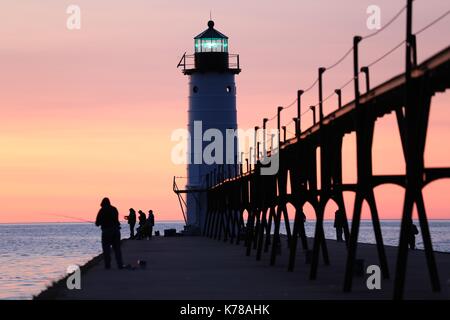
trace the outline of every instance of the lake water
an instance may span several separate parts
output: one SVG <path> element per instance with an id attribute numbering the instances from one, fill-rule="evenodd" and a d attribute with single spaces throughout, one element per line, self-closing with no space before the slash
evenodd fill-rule
<path id="1" fill-rule="evenodd" d="M 31 299 L 33 295 L 38 293 L 53 281 L 58 279 L 66 274 L 68 266 L 74 264 L 82 265 L 93 257 L 101 253 L 100 232 L 98 228 L 91 224 L 85 223 L 54 223 L 50 224 L 0 224 L 0 299 Z M 450 220 L 432 220 L 430 226 L 434 249 L 438 251 L 450 252 Z M 400 221 L 387 220 L 381 222 L 384 241 L 388 245 L 398 245 Z M 375 243 L 371 221 L 362 221 L 360 231 L 359 242 Z M 179 231 L 183 229 L 183 222 L 161 222 L 156 224 L 154 231 L 158 230 L 163 234 L 163 229 L 174 228 Z M 336 238 L 332 225 L 332 221 L 325 221 L 324 224 L 326 237 L 332 239 Z M 308 236 L 314 236 L 314 221 L 307 221 L 306 230 Z M 122 229 L 122 237 L 128 237 L 128 226 L 124 225 Z M 417 245 L 418 249 L 423 248 L 420 234 L 417 238 Z M 283 225 L 280 231 L 286 233 Z"/>

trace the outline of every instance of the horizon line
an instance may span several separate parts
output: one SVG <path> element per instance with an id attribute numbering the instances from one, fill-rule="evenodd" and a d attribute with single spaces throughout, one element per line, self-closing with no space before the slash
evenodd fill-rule
<path id="1" fill-rule="evenodd" d="M 93 222 L 73 221 L 41 221 L 43 222 L 37 221 L 31 221 L 29 222 L 0 222 L 0 225 L 18 225 L 23 224 L 21 225 L 32 224 L 94 224 Z M 182 220 L 161 220 L 155 223 L 155 225 L 159 223 L 186 223 Z M 450 221 L 450 218 L 428 218 L 427 221 Z M 380 219 L 380 221 L 401 221 L 401 218 L 397 219 L 388 218 L 384 219 Z M 371 219 L 360 219 L 360 221 L 371 221 Z M 332 221 L 335 219 L 324 219 L 324 221 Z M 318 219 L 309 219 L 306 221 L 315 221 Z M 296 219 L 288 219 L 293 222 Z M 126 220 L 122 220 L 119 222 L 126 222 Z M 418 217 L 417 219 L 413 219 L 413 220 L 419 221 Z M 353 219 L 347 219 L 350 221 Z"/>

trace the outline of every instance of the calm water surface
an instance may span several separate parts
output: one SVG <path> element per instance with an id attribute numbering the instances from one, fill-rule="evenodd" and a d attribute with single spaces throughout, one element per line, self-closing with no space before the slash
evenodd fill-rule
<path id="1" fill-rule="evenodd" d="M 33 295 L 38 293 L 53 281 L 58 279 L 65 275 L 68 266 L 74 264 L 82 265 L 93 257 L 101 253 L 100 238 L 100 230 L 92 224 L 84 223 L 54 223 L 52 224 L 0 224 L 0 299 L 30 299 Z M 450 252 L 450 220 L 435 220 L 430 222 L 430 227 L 432 235 L 434 250 Z M 398 245 L 400 221 L 387 220 L 381 222 L 384 241 L 388 245 Z M 359 242 L 375 243 L 371 221 L 362 221 L 360 233 Z M 164 229 L 174 228 L 180 231 L 183 227 L 183 222 L 162 222 L 155 225 L 155 230 L 160 230 L 162 235 Z M 335 235 L 331 221 L 324 221 L 326 238 L 334 239 Z M 314 236 L 314 221 L 307 221 L 306 230 L 308 236 Z M 122 237 L 128 237 L 128 226 L 124 225 L 122 229 Z M 424 248 L 419 234 L 417 241 L 418 248 Z M 280 232 L 285 233 L 285 229 L 282 225 Z"/>

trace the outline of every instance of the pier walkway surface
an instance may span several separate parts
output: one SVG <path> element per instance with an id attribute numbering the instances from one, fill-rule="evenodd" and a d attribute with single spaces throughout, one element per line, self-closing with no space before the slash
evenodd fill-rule
<path id="1" fill-rule="evenodd" d="M 105 270 L 100 257 L 81 277 L 81 290 L 68 290 L 63 280 L 39 296 L 44 299 L 181 299 L 185 300 L 210 299 L 379 299 L 391 299 L 393 295 L 393 282 L 397 252 L 397 247 L 385 246 L 392 279 L 381 281 L 381 290 L 369 290 L 366 285 L 367 275 L 354 277 L 352 293 L 342 292 L 346 255 L 345 244 L 331 240 L 327 240 L 330 257 L 330 266 L 325 266 L 321 260 L 317 280 L 309 280 L 309 265 L 305 263 L 305 257 L 299 248 L 294 272 L 287 272 L 288 251 L 286 247 L 286 241 L 282 241 L 282 249 L 274 267 L 269 265 L 270 254 L 264 253 L 261 261 L 256 261 L 254 250 L 249 258 L 245 254 L 245 246 L 227 243 L 208 238 L 183 236 L 185 237 L 155 237 L 151 240 L 131 241 L 124 241 L 122 248 L 125 263 L 136 265 L 137 260 L 144 260 L 148 263 L 145 269 L 138 268 L 134 270 L 118 270 L 114 263 L 111 270 Z M 424 252 L 421 250 L 409 251 L 404 299 L 449 299 L 450 271 L 450 253 L 436 253 L 436 257 L 442 289 L 440 293 L 432 293 Z M 376 246 L 371 244 L 358 244 L 357 258 L 364 259 L 365 266 L 378 263 Z"/>

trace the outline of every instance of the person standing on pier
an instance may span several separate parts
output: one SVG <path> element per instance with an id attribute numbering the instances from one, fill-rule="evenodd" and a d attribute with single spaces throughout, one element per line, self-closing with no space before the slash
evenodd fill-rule
<path id="1" fill-rule="evenodd" d="M 149 212 L 147 220 L 147 235 L 149 239 L 151 239 L 153 231 L 154 224 L 155 222 L 154 217 L 153 210 L 149 210 Z"/>
<path id="2" fill-rule="evenodd" d="M 95 224 L 99 227 L 100 225 L 102 232 L 102 246 L 105 265 L 105 269 L 110 269 L 111 265 L 111 260 L 110 249 L 111 245 L 114 251 L 114 252 L 117 265 L 119 269 L 123 269 L 123 265 L 122 256 L 120 245 L 120 228 L 119 215 L 118 211 L 115 207 L 111 205 L 109 198 L 104 198 L 101 203 L 101 208 L 98 213 Z"/>
<path id="3" fill-rule="evenodd" d="M 419 232 L 417 226 L 411 221 L 411 226 L 409 240 L 409 246 L 411 250 L 415 250 L 416 244 L 415 236 L 420 233 Z"/>
<path id="4" fill-rule="evenodd" d="M 305 226 L 306 220 L 306 216 L 303 210 L 300 213 L 300 222 L 299 235 L 303 237 L 304 236 L 306 236 Z"/>
<path id="5" fill-rule="evenodd" d="M 337 242 L 343 242 L 343 231 L 345 220 L 344 222 L 344 217 L 341 211 L 339 210 L 338 209 L 335 213 L 334 227 L 336 230 L 336 234 Z"/>
<path id="6" fill-rule="evenodd" d="M 130 229 L 130 239 L 133 239 L 135 235 L 134 228 L 135 228 L 136 220 L 136 213 L 134 209 L 132 208 L 129 209 L 129 214 L 127 218 Z"/>
<path id="7" fill-rule="evenodd" d="M 137 230 L 137 239 L 140 240 L 144 238 L 145 238 L 146 226 L 146 218 L 145 213 L 141 210 L 138 211 L 139 215 L 139 226 Z"/>

